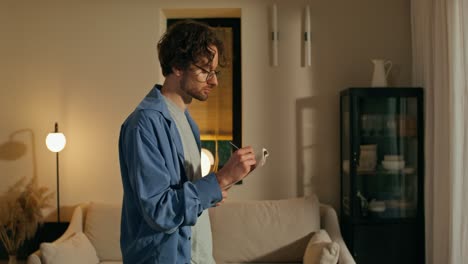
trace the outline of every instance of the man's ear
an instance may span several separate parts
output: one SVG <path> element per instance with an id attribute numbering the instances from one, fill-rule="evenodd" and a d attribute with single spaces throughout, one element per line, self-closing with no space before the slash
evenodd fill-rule
<path id="1" fill-rule="evenodd" d="M 175 75 L 179 77 L 180 76 L 183 74 L 183 70 L 179 69 L 175 67 L 172 67 L 172 71 Z"/>

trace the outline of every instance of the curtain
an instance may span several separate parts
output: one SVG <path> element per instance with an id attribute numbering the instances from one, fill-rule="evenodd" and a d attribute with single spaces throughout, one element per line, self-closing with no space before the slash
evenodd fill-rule
<path id="1" fill-rule="evenodd" d="M 426 231 L 426 263 L 444 263 L 453 264 L 468 263 L 468 0 L 411 0 L 411 12 L 413 51 L 413 85 L 425 87 L 425 132 L 426 138 L 425 147 L 426 151 L 425 156 L 426 163 L 425 172 L 425 209 Z"/>

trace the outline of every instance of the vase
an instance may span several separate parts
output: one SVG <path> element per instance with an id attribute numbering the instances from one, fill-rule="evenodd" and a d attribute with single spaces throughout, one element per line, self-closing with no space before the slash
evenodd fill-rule
<path id="1" fill-rule="evenodd" d="M 17 264 L 17 256 L 15 255 L 9 255 L 9 259 L 8 264 Z"/>
<path id="2" fill-rule="evenodd" d="M 387 82 L 387 77 L 392 67 L 392 62 L 388 60 L 378 59 L 374 59 L 370 61 L 372 61 L 374 65 L 374 69 L 371 86 L 374 87 L 385 87 L 388 85 Z"/>

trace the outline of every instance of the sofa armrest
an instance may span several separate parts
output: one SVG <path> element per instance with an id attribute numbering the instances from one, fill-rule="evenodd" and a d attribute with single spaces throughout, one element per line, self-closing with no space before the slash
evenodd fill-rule
<path id="1" fill-rule="evenodd" d="M 79 205 L 74 209 L 73 214 L 68 227 L 64 233 L 59 238 L 52 242 L 53 243 L 57 243 L 59 242 L 67 239 L 77 232 L 83 232 L 84 221 L 85 209 L 84 211 L 85 205 Z M 27 260 L 27 264 L 41 264 L 41 257 L 40 250 L 37 250 L 29 256 Z"/>
<path id="2" fill-rule="evenodd" d="M 337 215 L 335 211 L 330 205 L 320 204 L 320 218 L 321 228 L 325 229 L 329 235 L 332 241 L 337 242 L 340 246 L 339 264 L 354 264 L 356 263 L 353 258 L 346 245 L 343 239 L 341 234 Z"/>

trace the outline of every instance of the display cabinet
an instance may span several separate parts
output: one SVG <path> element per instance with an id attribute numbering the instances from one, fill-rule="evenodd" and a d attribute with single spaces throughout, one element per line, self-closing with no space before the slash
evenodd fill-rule
<path id="1" fill-rule="evenodd" d="M 341 227 L 344 238 L 357 263 L 424 263 L 424 146 L 423 88 L 374 88 L 349 88 L 341 92 L 340 97 L 341 159 L 340 163 L 341 177 Z"/>

